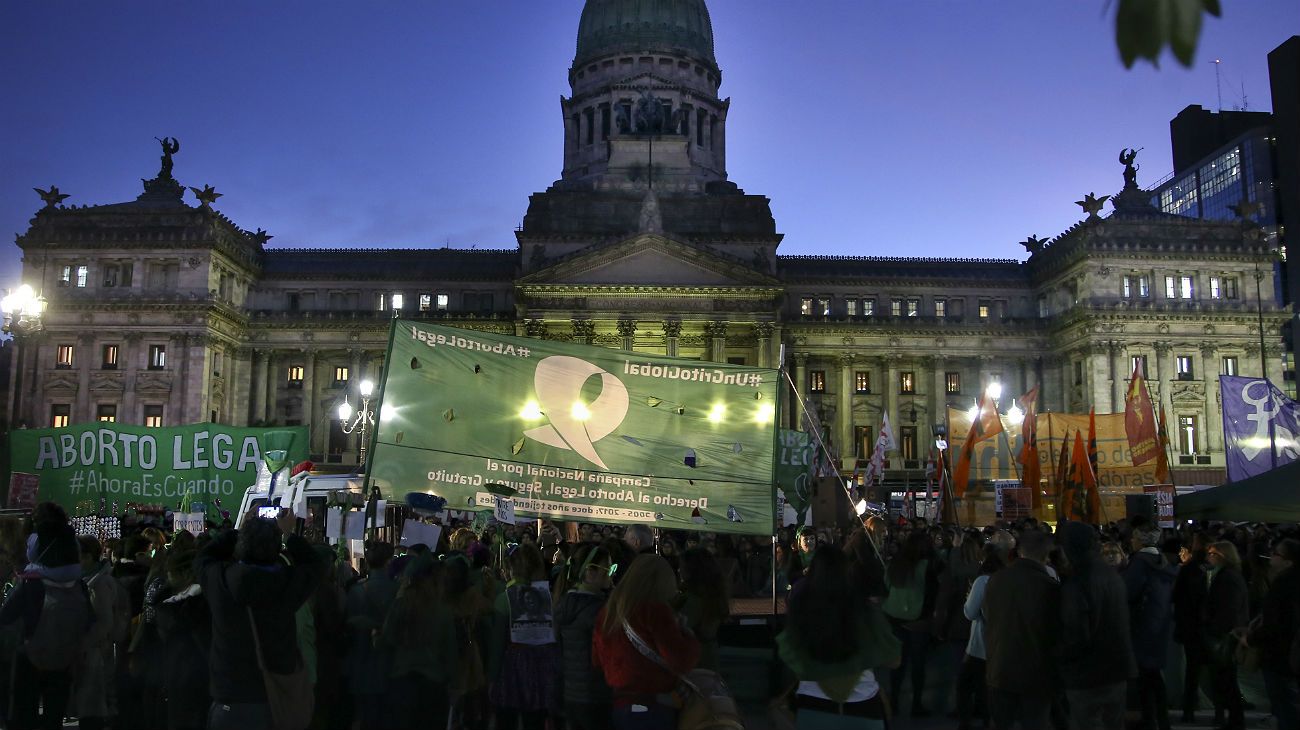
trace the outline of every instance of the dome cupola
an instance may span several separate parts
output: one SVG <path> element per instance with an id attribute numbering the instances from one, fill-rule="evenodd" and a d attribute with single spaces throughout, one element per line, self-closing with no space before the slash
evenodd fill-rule
<path id="1" fill-rule="evenodd" d="M 716 69 L 713 33 L 709 14 L 704 0 L 587 0 L 580 18 L 574 68 L 608 55 L 649 51 L 667 52 L 687 57 Z"/>

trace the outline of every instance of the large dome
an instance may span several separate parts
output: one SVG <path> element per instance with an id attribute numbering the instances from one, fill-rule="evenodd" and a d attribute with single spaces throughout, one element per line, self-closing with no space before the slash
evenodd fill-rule
<path id="1" fill-rule="evenodd" d="M 580 20 L 574 64 L 575 68 L 599 57 L 616 53 L 646 51 L 676 52 L 707 63 L 716 68 L 712 27 L 704 0 L 587 0 Z"/>

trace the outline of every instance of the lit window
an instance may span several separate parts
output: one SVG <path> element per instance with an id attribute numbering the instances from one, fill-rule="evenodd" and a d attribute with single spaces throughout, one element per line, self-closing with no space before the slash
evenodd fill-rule
<path id="1" fill-rule="evenodd" d="M 445 294 L 436 294 L 436 307 L 438 311 L 447 311 L 449 304 L 449 295 Z"/>
<path id="2" fill-rule="evenodd" d="M 874 309 L 875 299 L 864 299 L 862 302 L 862 316 L 874 316 Z"/>
<path id="3" fill-rule="evenodd" d="M 945 389 L 947 394 L 960 394 L 961 390 L 961 376 L 959 372 L 945 372 Z"/>
<path id="4" fill-rule="evenodd" d="M 919 315 L 919 311 L 920 299 L 907 299 L 907 317 L 915 317 Z"/>
<path id="5" fill-rule="evenodd" d="M 346 366 L 336 366 L 334 369 L 334 374 L 333 381 L 336 386 L 346 384 L 349 379 L 349 368 Z"/>
<path id="6" fill-rule="evenodd" d="M 1180 298 L 1185 299 L 1193 299 L 1193 277 L 1184 275 L 1179 278 L 1179 290 Z"/>
<path id="7" fill-rule="evenodd" d="M 381 292 L 376 294 L 375 301 L 375 305 L 376 311 L 386 311 L 387 305 L 387 296 Z"/>
<path id="8" fill-rule="evenodd" d="M 392 310 L 397 311 L 402 310 L 404 303 L 404 295 L 401 293 L 393 293 L 391 296 Z"/>
<path id="9" fill-rule="evenodd" d="M 56 369 L 69 369 L 73 367 L 74 361 L 74 346 L 70 344 L 57 345 L 56 354 Z"/>
<path id="10" fill-rule="evenodd" d="M 870 393 L 870 371 L 855 371 L 855 391 L 858 393 Z"/>
<path id="11" fill-rule="evenodd" d="M 301 386 L 304 379 L 305 371 L 304 367 L 295 365 L 296 366 L 289 366 L 287 370 L 287 379 L 290 386 L 302 387 Z"/>
<path id="12" fill-rule="evenodd" d="M 1234 376 L 1238 374 L 1238 358 L 1234 356 L 1227 356 L 1222 358 L 1222 363 L 1221 374 L 1230 376 Z"/>
<path id="13" fill-rule="evenodd" d="M 978 315 L 980 319 L 987 319 L 990 317 L 991 303 L 987 300 L 980 300 L 978 303 Z"/>
<path id="14" fill-rule="evenodd" d="M 152 370 L 160 370 L 166 368 L 166 349 L 165 345 L 151 345 L 149 351 L 149 363 L 148 368 Z"/>
<path id="15" fill-rule="evenodd" d="M 71 408 L 69 404 L 53 404 L 51 407 L 51 427 L 60 428 L 68 426 L 70 422 L 70 412 Z"/>
<path id="16" fill-rule="evenodd" d="M 1179 378 L 1188 380 L 1193 378 L 1193 365 L 1192 356 L 1188 355 L 1178 355 L 1176 358 L 1176 372 Z"/>
<path id="17" fill-rule="evenodd" d="M 900 394 L 915 394 L 915 380 L 914 373 L 910 371 L 904 371 L 899 373 L 899 390 Z"/>
<path id="18" fill-rule="evenodd" d="M 1177 297 L 1177 285 L 1176 278 L 1172 276 L 1165 276 L 1165 295 L 1167 299 L 1173 299 Z"/>
<path id="19" fill-rule="evenodd" d="M 811 393 L 824 393 L 826 388 L 826 379 L 824 371 L 816 370 L 818 371 L 810 371 L 809 376 L 809 388 Z"/>
<path id="20" fill-rule="evenodd" d="M 1226 299 L 1234 300 L 1238 298 L 1238 280 L 1234 277 L 1225 277 L 1222 282 L 1223 292 L 1223 297 Z"/>
<path id="21" fill-rule="evenodd" d="M 902 317 L 902 309 L 903 303 L 901 299 L 892 299 L 890 303 L 890 315 L 894 317 Z"/>
<path id="22" fill-rule="evenodd" d="M 1222 298 L 1221 279 L 1216 276 L 1211 276 L 1209 280 L 1210 298 L 1216 300 Z"/>
<path id="23" fill-rule="evenodd" d="M 1178 437 L 1180 454 L 1189 456 L 1197 453 L 1198 433 L 1198 418 L 1194 415 L 1179 415 L 1178 420 Z"/>
<path id="24" fill-rule="evenodd" d="M 66 287 L 71 286 L 74 266 L 69 265 L 62 266 L 59 278 L 59 286 Z"/>
<path id="25" fill-rule="evenodd" d="M 851 298 L 845 300 L 846 314 L 850 317 L 857 316 L 857 300 Z"/>
<path id="26" fill-rule="evenodd" d="M 432 306 L 432 297 L 428 294 L 419 294 L 419 311 L 429 311 Z"/>
<path id="27" fill-rule="evenodd" d="M 153 428 L 163 427 L 163 405 L 144 405 L 144 426 Z"/>
<path id="28" fill-rule="evenodd" d="M 118 365 L 118 354 L 119 350 L 118 346 L 114 344 L 104 345 L 102 349 L 102 369 L 117 369 Z"/>
<path id="29" fill-rule="evenodd" d="M 818 306 L 817 311 L 820 316 L 831 316 L 831 308 L 832 300 L 829 298 L 822 298 L 818 300 Z"/>
<path id="30" fill-rule="evenodd" d="M 935 317 L 942 318 L 946 316 L 946 300 L 936 299 L 934 305 Z"/>
<path id="31" fill-rule="evenodd" d="M 78 265 L 76 273 L 76 286 L 79 288 L 84 288 L 88 286 L 88 266 L 84 265 Z"/>
<path id="32" fill-rule="evenodd" d="M 805 297 L 801 299 L 800 314 L 803 316 L 811 316 L 813 312 L 813 299 L 811 298 Z"/>
<path id="33" fill-rule="evenodd" d="M 917 459 L 917 446 L 918 440 L 917 428 L 914 426 L 904 426 L 900 428 L 899 447 L 899 451 L 902 458 L 906 461 L 912 461 Z"/>
<path id="34" fill-rule="evenodd" d="M 1144 355 L 1135 355 L 1130 358 L 1130 373 L 1137 371 L 1144 377 L 1146 377 L 1147 369 L 1147 357 Z"/>
<path id="35" fill-rule="evenodd" d="M 1138 297 L 1147 298 L 1150 296 L 1150 278 L 1144 275 L 1138 277 Z"/>
<path id="36" fill-rule="evenodd" d="M 1122 281 L 1122 294 L 1123 298 L 1131 298 L 1133 295 L 1133 277 L 1125 276 Z"/>
<path id="37" fill-rule="evenodd" d="M 96 420 L 102 422 L 116 422 L 117 405 L 113 404 L 98 404 L 96 411 Z"/>

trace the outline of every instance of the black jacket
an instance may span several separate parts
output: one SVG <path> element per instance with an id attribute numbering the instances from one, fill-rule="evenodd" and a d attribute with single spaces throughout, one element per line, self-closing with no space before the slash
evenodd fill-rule
<path id="1" fill-rule="evenodd" d="M 984 607 L 988 686 L 1022 694 L 1040 694 L 1058 687 L 1056 649 L 1061 635 L 1060 586 L 1042 564 L 1023 558 L 1014 561 L 1006 568 L 992 575 L 986 588 Z"/>
<path id="2" fill-rule="evenodd" d="M 565 703 L 595 704 L 608 704 L 612 701 L 610 690 L 606 685 L 601 671 L 592 665 L 592 640 L 597 615 L 606 601 L 606 596 L 571 590 L 562 597 L 554 613 L 554 620 L 561 653 L 563 696 Z"/>
<path id="3" fill-rule="evenodd" d="M 287 559 L 274 566 L 247 565 L 232 560 L 238 531 L 230 530 L 219 535 L 200 552 L 193 565 L 211 611 L 213 637 L 209 664 L 213 700 L 228 704 L 266 702 L 266 695 L 255 651 L 248 609 L 252 611 L 267 668 L 274 673 L 288 674 L 294 670 L 300 660 L 295 613 L 315 590 L 326 568 L 309 544 L 300 536 L 290 536 L 285 543 Z"/>
<path id="4" fill-rule="evenodd" d="M 1225 636 L 1234 629 L 1245 626 L 1249 623 L 1248 590 L 1244 578 L 1239 570 L 1226 566 L 1219 570 L 1211 582 L 1203 608 L 1203 627 L 1207 638 L 1215 639 Z"/>
<path id="5" fill-rule="evenodd" d="M 1177 572 L 1162 554 L 1155 554 L 1139 551 L 1133 555 L 1122 575 L 1127 589 L 1133 648 L 1139 668 L 1150 670 L 1164 669 L 1166 663 L 1167 649 L 1173 634 L 1173 619 L 1172 598 Z"/>
<path id="6" fill-rule="evenodd" d="M 210 610 L 202 594 L 186 598 L 168 598 L 157 606 L 156 615 L 157 630 L 162 643 L 162 666 L 165 670 L 164 683 L 168 699 L 167 707 L 170 724 L 174 727 L 202 727 L 206 721 L 207 707 L 210 703 L 208 658 L 212 639 Z"/>
<path id="7" fill-rule="evenodd" d="M 1179 566 L 1173 592 L 1174 616 L 1174 639 L 1183 644 L 1196 644 L 1202 640 L 1200 625 L 1207 591 L 1204 558 L 1195 557 L 1188 562 Z"/>
<path id="8" fill-rule="evenodd" d="M 1282 571 L 1275 576 L 1265 598 L 1258 626 L 1249 636 L 1249 644 L 1260 648 L 1260 667 L 1285 675 L 1293 675 L 1289 659 L 1290 651 L 1300 624 L 1300 568 L 1291 567 Z"/>
<path id="9" fill-rule="evenodd" d="M 1068 689 L 1086 689 L 1104 686 L 1136 676 L 1137 670 L 1130 634 L 1128 598 L 1123 580 L 1112 567 L 1098 561 L 1064 580 L 1061 587 L 1062 639 L 1060 650 L 1062 683 Z"/>

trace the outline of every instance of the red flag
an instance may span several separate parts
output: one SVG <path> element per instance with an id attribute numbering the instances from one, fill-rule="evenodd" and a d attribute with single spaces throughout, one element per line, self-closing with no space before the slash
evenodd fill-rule
<path id="1" fill-rule="evenodd" d="M 1071 502 L 1073 498 L 1068 489 L 1069 455 L 1070 441 L 1067 433 L 1063 435 L 1061 449 L 1056 466 L 1056 473 L 1054 482 L 1058 521 L 1063 521 L 1069 519 L 1072 513 Z"/>
<path id="2" fill-rule="evenodd" d="M 1095 408 L 1090 408 L 1089 425 L 1089 429 L 1087 445 L 1087 455 L 1092 474 L 1095 476 L 1098 472 L 1098 450 L 1096 433 Z"/>
<path id="3" fill-rule="evenodd" d="M 1065 508 L 1063 519 L 1068 519 L 1098 524 L 1100 520 L 1100 502 L 1097 487 L 1081 432 L 1077 431 L 1068 469 L 1062 502 Z"/>
<path id="4" fill-rule="evenodd" d="M 1140 362 L 1135 366 L 1125 401 L 1125 428 L 1134 466 L 1139 466 L 1157 458 L 1161 448 L 1158 438 L 1153 406 L 1143 377 Z"/>
<path id="5" fill-rule="evenodd" d="M 1031 490 L 1031 508 L 1036 511 L 1042 507 L 1041 470 L 1037 440 L 1037 407 L 1038 385 L 1021 397 L 1025 415 L 1022 424 L 1022 446 L 1017 460 L 1023 465 L 1022 475 L 1022 486 Z"/>
<path id="6" fill-rule="evenodd" d="M 1003 430 L 993 399 L 982 396 L 979 401 L 977 417 L 971 423 L 970 430 L 960 452 L 953 474 L 953 482 L 955 497 L 963 497 L 968 485 L 974 446 L 980 441 L 995 436 Z"/>

